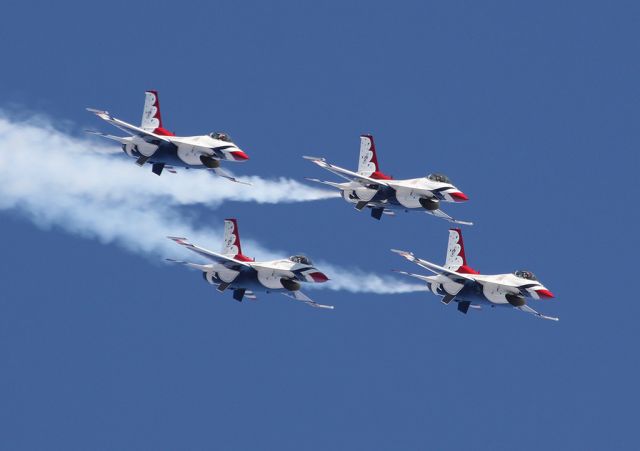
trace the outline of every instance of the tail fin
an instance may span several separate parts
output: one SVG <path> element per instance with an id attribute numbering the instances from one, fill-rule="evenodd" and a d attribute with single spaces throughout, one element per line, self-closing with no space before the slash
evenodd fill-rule
<path id="1" fill-rule="evenodd" d="M 361 135 L 359 166 L 358 167 L 358 173 L 362 175 L 376 179 L 391 179 L 391 177 L 386 175 L 380 171 L 377 158 L 373 135 Z"/>
<path id="2" fill-rule="evenodd" d="M 243 255 L 242 252 L 238 227 L 236 218 L 234 218 L 224 220 L 225 227 L 224 232 L 224 241 L 222 253 L 235 259 L 241 261 L 252 261 L 254 260 Z"/>
<path id="3" fill-rule="evenodd" d="M 145 91 L 145 100 L 143 114 L 141 124 L 141 128 L 162 135 L 171 136 L 174 134 L 163 128 L 160 108 L 158 92 L 154 90 Z"/>
<path id="4" fill-rule="evenodd" d="M 463 239 L 461 229 L 457 228 L 449 229 L 449 238 L 445 266 L 447 269 L 462 273 L 477 274 L 479 273 L 467 265 Z"/>

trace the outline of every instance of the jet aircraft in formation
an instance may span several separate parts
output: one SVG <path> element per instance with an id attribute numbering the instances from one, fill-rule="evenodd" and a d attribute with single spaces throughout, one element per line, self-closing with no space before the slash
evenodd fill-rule
<path id="1" fill-rule="evenodd" d="M 243 162 L 249 159 L 248 155 L 233 143 L 229 135 L 223 132 L 214 132 L 206 135 L 194 136 L 177 136 L 163 127 L 158 95 L 157 91 L 150 90 L 145 92 L 145 101 L 141 125 L 137 126 L 133 125 L 111 116 L 108 112 L 89 108 L 87 110 L 128 134 L 129 136 L 117 136 L 95 131 L 87 132 L 120 142 L 123 150 L 128 156 L 136 158 L 136 164 L 142 166 L 146 163 L 152 164 L 152 172 L 160 176 L 165 169 L 174 173 L 176 167 L 190 167 L 211 169 L 221 176 L 235 182 L 239 181 L 219 168 L 221 161 L 238 162 Z"/>
<path id="2" fill-rule="evenodd" d="M 450 229 L 445 266 L 440 266 L 416 257 L 411 252 L 392 250 L 412 262 L 432 272 L 434 275 L 422 275 L 401 271 L 397 272 L 419 279 L 425 282 L 433 293 L 442 297 L 442 301 L 445 305 L 455 301 L 459 312 L 466 314 L 469 308 L 480 308 L 484 305 L 512 307 L 544 319 L 559 321 L 556 317 L 547 316 L 537 312 L 526 303 L 526 299 L 547 299 L 555 297 L 550 291 L 540 283 L 532 272 L 525 270 L 516 271 L 512 273 L 493 275 L 483 275 L 467 265 L 461 229 Z"/>
<path id="3" fill-rule="evenodd" d="M 383 214 L 392 215 L 399 210 L 419 209 L 437 217 L 458 224 L 471 225 L 471 222 L 456 220 L 440 209 L 442 202 L 457 203 L 467 201 L 468 197 L 452 183 L 446 175 L 434 173 L 419 178 L 396 180 L 380 171 L 373 135 L 361 135 L 359 163 L 357 173 L 331 164 L 323 158 L 304 157 L 324 169 L 346 180 L 346 182 L 331 182 L 312 178 L 308 179 L 340 190 L 342 197 L 360 211 L 366 208 L 370 209 L 372 217 L 379 220 Z M 201 271 L 205 280 L 221 292 L 232 291 L 234 300 L 256 299 L 255 292 L 279 292 L 313 307 L 333 309 L 333 306 L 316 303 L 300 291 L 301 283 L 324 283 L 329 278 L 316 268 L 308 258 L 302 255 L 295 255 L 286 259 L 258 262 L 242 253 L 237 221 L 228 218 L 225 222 L 223 251 L 217 253 L 192 244 L 186 238 L 168 237 L 174 241 L 210 261 L 206 264 L 169 260 Z M 89 132 L 119 142 L 127 155 L 135 158 L 138 165 L 151 164 L 153 173 L 160 175 L 165 170 L 173 173 L 177 167 L 197 167 L 211 169 L 221 176 L 236 182 L 235 178 L 221 170 L 221 161 L 240 162 L 248 160 L 248 155 L 235 145 L 226 133 L 216 132 L 207 135 L 183 137 L 177 136 L 163 127 L 157 91 L 146 91 L 142 121 L 139 127 L 113 117 L 106 111 L 87 109 L 129 135 L 124 137 L 93 131 Z M 530 271 L 518 271 L 508 274 L 482 275 L 467 265 L 461 229 L 450 229 L 446 261 L 443 267 L 416 257 L 411 252 L 392 250 L 429 271 L 434 275 L 421 275 L 402 271 L 398 272 L 424 281 L 434 294 L 441 296 L 444 305 L 456 301 L 459 312 L 466 313 L 471 308 L 509 306 L 544 319 L 555 320 L 559 318 L 540 314 L 528 305 L 526 300 L 552 298 L 552 293 L 542 285 Z"/>
<path id="4" fill-rule="evenodd" d="M 288 258 L 268 261 L 258 262 L 242 253 L 237 219 L 226 219 L 224 223 L 224 244 L 221 254 L 211 251 L 190 243 L 186 238 L 168 237 L 175 242 L 211 261 L 208 265 L 168 259 L 169 261 L 182 264 L 194 269 L 202 271 L 203 278 L 210 284 L 215 285 L 220 293 L 229 290 L 233 292 L 233 299 L 240 302 L 243 298 L 256 299 L 255 291 L 269 292 L 279 292 L 293 299 L 314 307 L 321 308 L 333 309 L 333 306 L 320 304 L 312 300 L 300 291 L 301 283 L 323 283 L 329 280 L 327 276 L 316 268 L 308 257 L 301 255 L 295 255 Z"/>
<path id="5" fill-rule="evenodd" d="M 452 184 L 451 180 L 446 175 L 433 173 L 423 177 L 411 179 L 396 180 L 380 171 L 373 135 L 360 135 L 360 154 L 358 171 L 354 172 L 328 163 L 324 158 L 314 157 L 304 157 L 319 166 L 348 181 L 346 182 L 333 182 L 310 178 L 308 180 L 331 186 L 340 190 L 342 197 L 348 202 L 354 204 L 357 210 L 370 209 L 372 218 L 380 219 L 383 214 L 393 215 L 395 210 L 419 209 L 435 216 L 452 222 L 471 226 L 470 222 L 456 220 L 440 209 L 441 202 L 462 202 L 469 200 L 467 196 Z"/>

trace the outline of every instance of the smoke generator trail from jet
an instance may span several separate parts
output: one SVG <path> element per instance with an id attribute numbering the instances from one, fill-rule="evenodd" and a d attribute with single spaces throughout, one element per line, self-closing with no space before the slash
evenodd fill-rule
<path id="1" fill-rule="evenodd" d="M 197 204 L 216 207 L 226 201 L 281 203 L 317 200 L 334 197 L 335 193 L 306 186 L 294 180 L 283 178 L 268 180 L 257 177 L 248 177 L 253 186 L 235 184 L 204 171 L 192 170 L 187 173 L 169 174 L 159 177 L 140 173 L 140 169 L 127 158 L 118 159 L 113 156 L 113 147 L 97 144 L 92 140 L 79 138 L 55 129 L 48 120 L 35 117 L 22 121 L 14 121 L 0 110 L 0 210 L 16 210 L 42 229 L 57 227 L 73 234 L 98 240 L 105 244 L 117 244 L 132 252 L 153 257 L 186 257 L 185 251 L 165 238 L 169 235 L 181 235 L 205 246 L 218 244 L 223 230 L 198 230 L 173 207 Z M 399 281 L 389 276 L 382 276 L 327 264 L 332 283 L 324 284 L 326 288 L 369 293 L 398 293 L 424 290 L 423 286 Z M 270 258 L 283 257 L 247 240 L 257 257 Z"/>

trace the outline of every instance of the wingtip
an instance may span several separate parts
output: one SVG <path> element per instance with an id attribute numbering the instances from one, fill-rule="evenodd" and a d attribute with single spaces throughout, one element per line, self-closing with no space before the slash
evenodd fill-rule
<path id="1" fill-rule="evenodd" d="M 96 114 L 107 114 L 108 116 L 108 112 L 105 110 L 103 110 L 92 108 L 87 107 L 86 110 L 87 111 Z"/>
<path id="2" fill-rule="evenodd" d="M 167 236 L 167 238 L 180 244 L 187 242 L 188 239 L 184 237 Z"/>

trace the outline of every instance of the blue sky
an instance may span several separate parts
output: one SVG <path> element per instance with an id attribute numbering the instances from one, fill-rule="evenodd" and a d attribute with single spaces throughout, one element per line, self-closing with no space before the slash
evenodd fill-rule
<path id="1" fill-rule="evenodd" d="M 555 324 L 509 310 L 473 312 L 464 317 L 426 293 L 384 295 L 314 290 L 313 299 L 337 306 L 331 313 L 298 306 L 279 296 L 262 296 L 260 302 L 238 304 L 204 284 L 199 275 L 100 241 L 34 225 L 20 208 L 0 211 L 2 249 L 0 311 L 0 425 L 0 449 L 369 449 L 634 449 L 638 391 L 636 272 L 639 123 L 639 6 L 632 2 L 537 2 L 528 6 L 511 2 L 326 2 L 321 5 L 299 2 L 196 2 L 145 4 L 64 2 L 6 6 L 0 36 L 3 64 L 0 110 L 43 113 L 72 135 L 101 125 L 83 110 L 88 106 L 106 108 L 123 119 L 140 120 L 144 89 L 159 89 L 165 127 L 186 135 L 226 129 L 252 157 L 236 174 L 299 178 L 324 175 L 300 155 L 324 155 L 339 166 L 356 167 L 359 133 L 374 133 L 383 171 L 398 177 L 416 177 L 435 170 L 448 174 L 471 200 L 447 211 L 477 223 L 464 231 L 469 263 L 486 274 L 531 268 L 557 298 L 535 306 L 562 319 Z M 239 217 L 242 236 L 266 246 L 376 273 L 410 266 L 388 249 L 409 249 L 430 260 L 444 260 L 448 224 L 418 213 L 375 221 L 337 199 L 275 206 L 230 201 L 215 209 L 198 206 L 178 210 L 202 228 L 219 228 L 222 217 Z M 47 158 L 47 142 L 33 149 L 33 159 Z"/>

